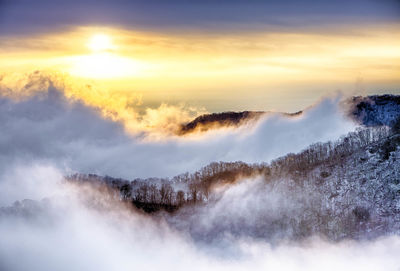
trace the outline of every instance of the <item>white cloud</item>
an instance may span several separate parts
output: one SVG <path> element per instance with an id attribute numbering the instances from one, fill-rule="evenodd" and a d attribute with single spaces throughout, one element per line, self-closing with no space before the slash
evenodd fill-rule
<path id="1" fill-rule="evenodd" d="M 194 171 L 213 161 L 242 161 L 251 163 L 269 161 L 290 152 L 297 152 L 317 141 L 333 140 L 354 129 L 355 125 L 345 117 L 340 109 L 339 98 L 326 98 L 297 117 L 286 117 L 280 114 L 268 115 L 254 126 L 244 126 L 238 129 L 221 129 L 190 137 L 166 136 L 162 139 L 153 140 L 143 132 L 133 135 L 126 132 L 122 123 L 103 118 L 96 109 L 86 106 L 78 101 L 65 98 L 62 92 L 51 86 L 47 91 L 37 92 L 31 96 L 18 101 L 6 97 L 0 98 L 0 130 L 4 132 L 0 136 L 0 168 L 5 169 L 9 163 L 28 163 L 34 161 L 40 161 L 55 165 L 67 171 L 95 173 L 127 178 L 157 176 L 172 176 L 187 171 Z M 170 118 L 166 117 L 162 122 L 168 123 Z M 175 109 L 171 111 L 179 115 L 179 110 Z M 160 115 L 153 110 L 151 116 Z"/>

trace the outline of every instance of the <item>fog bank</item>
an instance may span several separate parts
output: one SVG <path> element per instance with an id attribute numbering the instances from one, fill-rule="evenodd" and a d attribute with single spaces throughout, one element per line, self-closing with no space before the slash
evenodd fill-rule
<path id="1" fill-rule="evenodd" d="M 4 96 L 0 100 L 0 139 L 0 169 L 4 170 L 8 164 L 23 164 L 37 162 L 47 163 L 63 169 L 63 173 L 73 172 L 92 173 L 126 178 L 158 176 L 172 176 L 187 171 L 192 172 L 213 161 L 242 161 L 250 163 L 266 162 L 290 152 L 297 152 L 315 142 L 333 140 L 355 129 L 355 124 L 346 117 L 341 109 L 339 97 L 325 98 L 315 105 L 305 110 L 303 114 L 293 117 L 288 117 L 277 113 L 268 115 L 253 125 L 249 124 L 235 129 L 217 129 L 203 134 L 181 137 L 168 135 L 155 139 L 146 131 L 132 134 L 126 131 L 123 123 L 104 117 L 98 109 L 89 106 L 78 100 L 73 100 L 66 97 L 62 91 L 51 86 L 46 90 L 33 93 L 23 99 L 17 100 Z M 164 119 L 159 121 L 167 122 L 172 120 Z"/>
<path id="2" fill-rule="evenodd" d="M 38 186 L 36 194 L 47 194 L 48 198 L 37 202 L 22 201 L 11 207 L 1 209 L 0 222 L 0 268 L 6 270 L 128 270 L 134 269 L 155 270 L 287 270 L 385 270 L 399 270 L 398 254 L 400 247 L 400 237 L 390 236 L 371 241 L 345 241 L 333 243 L 314 237 L 298 243 L 290 242 L 283 242 L 275 246 L 249 238 L 235 238 L 227 236 L 231 246 L 229 250 L 218 250 L 215 246 L 223 246 L 223 242 L 200 246 L 183 232 L 178 232 L 170 228 L 162 220 L 150 219 L 111 199 L 106 194 L 83 187 L 79 189 L 55 179 L 54 168 L 36 166 L 35 168 L 21 168 L 15 171 L 26 171 L 26 176 L 36 170 L 37 177 L 54 188 L 51 193 Z M 15 179 L 14 188 L 18 189 L 21 179 Z M 229 195 L 234 195 L 238 191 L 232 190 Z M 0 196 L 5 196 L 2 189 Z M 220 252 L 215 254 L 215 248 Z"/>

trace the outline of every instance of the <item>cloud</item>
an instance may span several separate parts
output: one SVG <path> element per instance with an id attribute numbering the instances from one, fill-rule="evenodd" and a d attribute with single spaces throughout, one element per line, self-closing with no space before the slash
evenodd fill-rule
<path id="1" fill-rule="evenodd" d="M 367 18 L 369 22 L 390 21 L 397 20 L 399 7 L 397 1 L 393 0 L 378 1 L 356 0 L 350 2 L 341 0 L 337 2 L 323 1 L 316 2 L 309 0 L 303 1 L 300 7 L 295 0 L 279 1 L 254 1 L 250 4 L 245 1 L 201 1 L 189 2 L 180 0 L 176 1 L 127 1 L 123 0 L 113 1 L 95 1 L 91 0 L 79 1 L 73 0 L 62 4 L 47 0 L 43 0 L 34 4 L 30 1 L 25 0 L 5 1 L 0 2 L 0 11 L 1 19 L 0 30 L 4 33 L 25 33 L 40 32 L 63 29 L 76 25 L 118 25 L 128 28 L 160 30 L 177 29 L 207 29 L 211 22 L 214 28 L 233 30 L 254 28 L 271 29 L 282 29 L 307 27 L 311 28 L 323 24 L 338 24 L 339 21 L 351 23 L 363 21 Z M 70 12 L 64 13 L 67 8 Z"/>
<path id="2" fill-rule="evenodd" d="M 15 168 L 27 177 L 36 170 L 36 176 L 53 187 L 52 193 L 46 192 L 48 198 L 39 202 L 21 201 L 10 208 L 21 211 L 0 215 L 0 268 L 6 270 L 135 270 L 139 269 L 154 270 L 282 270 L 374 270 L 394 271 L 399 269 L 398 256 L 400 249 L 400 240 L 398 236 L 390 236 L 372 241 L 346 241 L 331 243 L 315 237 L 298 243 L 281 243 L 275 246 L 249 238 L 230 239 L 230 250 L 218 249 L 215 243 L 200 245 L 187 237 L 184 232 L 178 232 L 170 228 L 162 220 L 149 218 L 137 213 L 103 193 L 83 187 L 75 187 L 59 181 L 56 168 L 35 166 Z M 19 187 L 18 183 L 23 184 L 24 180 L 15 177 L 15 188 Z M 230 197 L 236 199 L 237 191 L 229 191 Z M 37 188 L 37 194 L 42 194 L 42 186 Z M 4 191 L 0 189 L 0 196 L 4 196 Z M 94 199 L 98 204 L 92 205 Z"/>
<path id="3" fill-rule="evenodd" d="M 184 107 L 171 107 L 164 105 L 156 109 L 148 108 L 137 126 L 134 134 L 127 132 L 127 126 L 123 119 L 115 119 L 103 113 L 102 108 L 89 105 L 82 99 L 67 96 L 63 89 L 52 84 L 39 84 L 40 91 L 31 91 L 22 98 L 16 99 L 8 95 L 0 97 L 0 130 L 4 131 L 0 136 L 0 167 L 3 171 L 11 163 L 28 163 L 40 161 L 62 168 L 66 172 L 86 172 L 127 178 L 157 176 L 172 176 L 188 171 L 194 171 L 213 161 L 242 161 L 251 163 L 266 162 L 290 152 L 298 152 L 314 142 L 333 140 L 355 129 L 355 124 L 347 118 L 341 110 L 339 97 L 326 98 L 306 110 L 300 116 L 286 117 L 280 114 L 270 114 L 253 125 L 247 125 L 237 129 L 218 129 L 199 135 L 180 137 L 170 135 L 169 129 L 191 115 Z"/>
<path id="4" fill-rule="evenodd" d="M 49 165 L 34 163 L 36 164 L 12 166 L 2 171 L 0 178 L 0 189 L 1 191 L 0 206 L 5 206 L 10 205 L 17 200 L 24 199 L 40 200 L 51 195 L 57 195 L 56 191 L 60 193 L 59 186 L 63 178 L 62 173 L 57 169 Z"/>
<path id="5" fill-rule="evenodd" d="M 138 134 L 146 132 L 147 136 L 156 139 L 163 136 L 175 134 L 182 123 L 189 121 L 197 115 L 207 113 L 203 108 L 191 107 L 186 106 L 182 103 L 177 105 L 171 105 L 163 103 L 158 107 L 147 107 L 143 105 L 142 96 L 140 93 L 133 91 L 132 92 L 111 90 L 104 88 L 95 82 L 86 80 L 79 80 L 68 75 L 54 72 L 37 71 L 19 74 L 5 73 L 0 76 L 0 98 L 4 98 L 13 102 L 26 102 L 30 100 L 36 100 L 45 103 L 47 100 L 49 104 L 54 103 L 61 108 L 68 106 L 76 107 L 78 105 L 85 106 L 92 114 L 101 115 L 104 119 L 113 121 L 123 125 L 125 129 L 132 133 Z M 75 107 L 73 110 L 77 111 Z"/>

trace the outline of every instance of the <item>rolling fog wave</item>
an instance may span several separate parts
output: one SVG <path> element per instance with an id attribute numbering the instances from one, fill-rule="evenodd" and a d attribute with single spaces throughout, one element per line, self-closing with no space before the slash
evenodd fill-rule
<path id="1" fill-rule="evenodd" d="M 356 125 L 346 117 L 341 109 L 339 97 L 323 99 L 317 104 L 307 109 L 299 116 L 289 117 L 278 114 L 269 114 L 253 125 L 247 125 L 234 129 L 219 129 L 198 135 L 181 137 L 167 135 L 160 140 L 153 140 L 144 132 L 133 135 L 125 131 L 123 123 L 104 118 L 96 108 L 90 107 L 79 101 L 66 98 L 63 91 L 51 86 L 47 89 L 35 92 L 23 99 L 16 100 L 3 96 L 0 100 L 0 139 L 0 169 L 6 168 L 8 164 L 30 163 L 39 161 L 52 164 L 66 172 L 92 173 L 127 178 L 161 176 L 173 176 L 187 171 L 192 172 L 214 161 L 241 161 L 251 163 L 266 162 L 290 152 L 298 152 L 313 143 L 334 140 L 355 129 Z"/>

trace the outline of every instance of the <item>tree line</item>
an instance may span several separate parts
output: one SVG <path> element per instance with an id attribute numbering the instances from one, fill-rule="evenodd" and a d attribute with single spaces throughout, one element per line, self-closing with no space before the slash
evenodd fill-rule
<path id="1" fill-rule="evenodd" d="M 391 129 L 386 126 L 374 127 L 359 129 L 346 135 L 334 142 L 316 143 L 297 154 L 290 153 L 274 160 L 270 163 L 248 164 L 240 161 L 234 162 L 214 162 L 193 173 L 184 173 L 171 178 L 151 178 L 143 179 L 137 178 L 131 181 L 113 178 L 108 176 L 103 177 L 92 174 L 76 174 L 68 177 L 69 180 L 77 181 L 102 183 L 116 191 L 120 200 L 130 201 L 137 207 L 149 212 L 161 210 L 173 211 L 184 205 L 208 202 L 215 187 L 233 183 L 243 178 L 262 175 L 266 181 L 276 178 L 289 175 L 305 175 L 310 170 L 320 165 L 337 164 L 343 163 L 347 157 L 358 150 L 372 145 L 385 139 L 389 142 L 397 142 L 389 138 L 395 135 L 399 136 L 400 130 L 400 119 Z"/>

